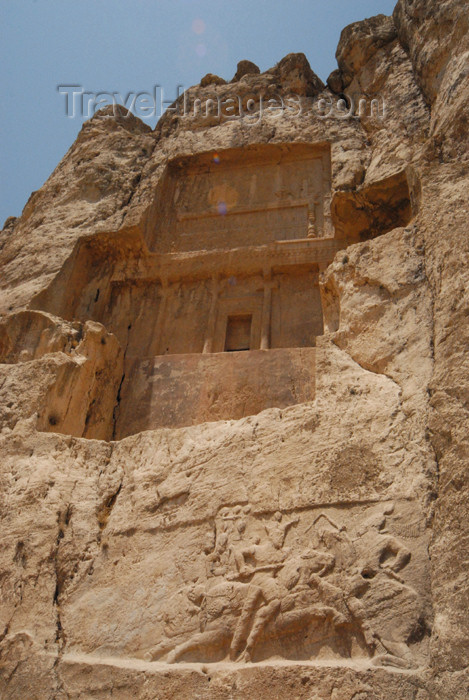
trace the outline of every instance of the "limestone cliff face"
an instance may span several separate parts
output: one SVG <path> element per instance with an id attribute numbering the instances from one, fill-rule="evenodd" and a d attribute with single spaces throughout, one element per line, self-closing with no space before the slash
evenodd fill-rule
<path id="1" fill-rule="evenodd" d="M 243 61 L 230 84 L 210 74 L 187 93 L 187 100 L 240 100 L 252 118 L 236 119 L 227 114 L 166 114 L 153 132 L 134 117 L 106 110 L 89 121 L 50 178 L 0 234 L 0 472 L 2 517 L 0 675 L 2 698 L 258 698 L 459 700 L 469 696 L 469 586 L 467 582 L 468 505 L 469 279 L 467 110 L 469 45 L 466 7 L 461 1 L 399 0 L 392 18 L 381 15 L 345 28 L 337 52 L 338 67 L 324 86 L 301 55 L 290 55 L 265 74 Z M 192 388 L 176 381 L 186 367 L 197 368 L 198 420 L 180 420 Z M 260 98 L 286 100 L 294 93 L 302 110 L 259 114 Z M 216 297 L 232 328 L 233 347 L 217 347 Z M 271 233 L 243 257 L 245 222 L 256 232 L 261 214 Z M 223 221 L 241 222 L 219 248 L 210 241 L 224 234 L 210 208 L 224 204 Z M 214 158 L 230 171 L 221 197 L 211 163 Z M 250 308 L 239 306 L 232 282 L 249 287 Z M 237 376 L 240 365 L 242 342 L 251 342 L 249 371 Z M 198 313 L 206 303 L 208 319 L 197 350 Z M 311 321 L 314 340 L 306 333 L 303 308 L 321 309 Z M 282 231 L 304 226 L 304 236 L 274 237 L 280 221 Z M 365 98 L 365 113 L 344 117 L 344 110 Z M 175 320 L 169 337 L 158 327 L 166 312 Z M 366 111 L 374 99 L 386 105 L 384 118 Z M 210 386 L 209 373 L 216 362 L 224 381 Z M 223 413 L 230 385 L 239 400 Z M 275 327 L 275 305 L 290 310 Z M 257 174 L 256 186 L 245 187 L 244 172 Z M 259 378 L 244 392 L 238 376 Z M 327 118 L 317 113 L 319 101 L 333 110 Z M 194 303 L 193 322 L 183 314 L 186 303 Z M 253 320 L 249 340 L 243 334 L 247 317 Z M 271 408 L 257 412 L 256 394 Z M 205 235 L 203 251 L 189 246 Z M 284 340 L 296 332 L 295 348 Z"/>

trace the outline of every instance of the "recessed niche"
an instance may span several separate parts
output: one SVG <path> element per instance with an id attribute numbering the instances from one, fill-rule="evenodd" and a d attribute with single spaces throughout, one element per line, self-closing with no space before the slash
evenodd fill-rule
<path id="1" fill-rule="evenodd" d="M 238 316 L 229 316 L 227 320 L 225 343 L 225 352 L 246 351 L 250 350 L 252 321 L 252 315 L 240 315 Z"/>
<path id="2" fill-rule="evenodd" d="M 83 378 L 82 435 L 90 435 L 95 413 L 103 434 L 119 439 L 144 429 L 175 427 L 254 414 L 267 407 L 283 407 L 314 398 L 316 337 L 323 333 L 323 312 L 319 288 L 320 273 L 348 243 L 409 220 L 408 190 L 405 172 L 362 191 L 368 208 L 356 210 L 362 199 L 355 193 L 336 193 L 331 213 L 331 176 L 330 147 L 325 144 L 280 144 L 228 150 L 179 158 L 167 163 L 142 229 L 116 235 L 104 234 L 80 243 L 56 280 L 36 300 L 37 307 L 71 321 L 97 321 L 118 340 L 125 367 L 113 368 L 116 391 L 110 412 L 95 395 L 90 406 L 85 405 L 91 393 Z M 61 414 L 62 400 L 55 397 L 45 409 L 44 429 L 67 431 Z M 111 368 L 108 358 L 110 340 L 101 340 L 96 360 Z M 87 365 L 83 365 L 83 377 L 87 377 Z"/>

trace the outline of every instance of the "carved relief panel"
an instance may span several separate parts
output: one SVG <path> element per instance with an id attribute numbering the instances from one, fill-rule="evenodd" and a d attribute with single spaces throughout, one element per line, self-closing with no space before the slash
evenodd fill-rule
<path id="1" fill-rule="evenodd" d="M 431 616 L 425 571 L 428 565 L 426 525 L 413 504 L 403 501 L 354 506 L 308 508 L 289 512 L 254 513 L 250 504 L 245 502 L 221 507 L 213 520 L 194 528 L 183 528 L 180 534 L 192 548 L 192 555 L 178 548 L 178 535 L 175 529 L 171 556 L 166 549 L 164 595 L 158 594 L 155 603 L 156 623 L 153 632 L 146 623 L 141 631 L 142 645 L 133 654 L 147 660 L 173 663 L 186 661 L 210 663 L 224 659 L 234 662 L 258 662 L 271 657 L 305 661 L 326 660 L 360 661 L 368 664 L 407 669 L 422 665 L 428 652 L 428 635 Z M 163 531 L 170 525 L 171 513 L 187 501 L 195 474 L 172 476 L 159 486 L 157 510 L 166 524 L 160 535 L 168 548 L 169 541 Z M 153 635 L 154 646 L 147 644 Z"/>
<path id="2" fill-rule="evenodd" d="M 328 148 L 303 144 L 291 144 L 287 146 L 265 146 L 248 149 L 237 149 L 191 157 L 170 164 L 159 195 L 158 216 L 149 235 L 149 246 L 160 252 L 178 252 L 198 250 L 226 249 L 267 244 L 277 240 L 316 238 L 332 235 L 330 224 L 330 157 Z"/>

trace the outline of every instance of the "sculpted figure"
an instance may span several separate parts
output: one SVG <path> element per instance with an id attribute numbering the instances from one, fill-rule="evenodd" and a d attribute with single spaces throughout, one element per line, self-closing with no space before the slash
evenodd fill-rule
<path id="1" fill-rule="evenodd" d="M 337 572 L 333 577 L 340 594 L 334 594 L 329 581 L 322 581 L 320 598 L 343 613 L 342 600 L 347 610 L 345 616 L 361 632 L 375 664 L 380 664 L 407 667 L 412 666 L 412 655 L 406 641 L 417 627 L 420 616 L 419 597 L 413 588 L 405 584 L 401 574 L 411 559 L 411 553 L 405 545 L 389 533 L 385 527 L 387 518 L 394 508 L 391 503 L 382 511 L 374 514 L 363 523 L 357 539 L 352 542 L 344 526 L 338 527 L 327 516 L 321 515 L 314 521 L 313 526 L 323 517 L 331 526 L 330 530 L 322 528 L 319 534 L 319 542 L 335 553 Z M 311 577 L 310 584 L 315 585 L 315 578 Z"/>
<path id="2" fill-rule="evenodd" d="M 282 523 L 282 519 L 283 517 L 281 512 L 275 512 L 273 521 L 265 523 L 265 528 L 269 538 L 276 549 L 281 549 L 284 545 L 286 534 L 289 528 L 299 522 L 299 518 L 295 518 L 289 521 Z"/>
<path id="3" fill-rule="evenodd" d="M 230 656 L 233 660 L 237 658 L 241 650 L 245 645 L 244 660 L 250 661 L 252 650 L 258 638 L 268 621 L 275 617 L 279 610 L 284 591 L 278 581 L 268 574 L 259 572 L 248 586 L 241 614 L 236 626 L 230 648 Z"/>
<path id="4" fill-rule="evenodd" d="M 233 552 L 240 577 L 250 576 L 250 581 L 240 617 L 235 630 L 230 650 L 230 657 L 235 660 L 245 643 L 247 645 L 246 654 L 250 658 L 250 651 L 258 635 L 268 621 L 278 612 L 283 591 L 278 581 L 274 579 L 272 573 L 280 569 L 286 557 L 286 553 L 280 551 L 285 535 L 287 527 L 292 523 L 281 526 L 281 547 L 272 546 L 272 542 L 260 544 L 260 538 L 256 537 L 252 546 Z M 280 543 L 280 538 L 276 538 L 276 544 Z M 274 534 L 279 534 L 277 529 Z M 277 525 L 280 520 L 276 519 Z"/>
<path id="5" fill-rule="evenodd" d="M 237 577 L 244 578 L 254 576 L 258 573 L 268 571 L 273 571 L 279 568 L 279 565 L 286 559 L 288 552 L 279 551 L 273 547 L 271 542 L 261 543 L 260 537 L 255 537 L 253 543 L 247 546 L 237 548 L 233 545 L 231 549 L 237 570 Z"/>
<path id="6" fill-rule="evenodd" d="M 251 660 L 253 650 L 262 638 L 275 639 L 284 636 L 293 636 L 304 630 L 315 631 L 318 642 L 324 636 L 328 628 L 334 630 L 351 624 L 352 618 L 346 604 L 343 590 L 327 582 L 324 578 L 334 565 L 334 557 L 325 553 L 312 550 L 288 560 L 281 569 L 275 579 L 271 580 L 269 587 L 261 586 L 256 600 L 254 590 L 249 602 L 249 616 L 253 619 L 248 636 L 245 628 L 241 628 L 244 608 L 231 646 L 232 653 L 238 650 L 241 642 L 246 638 L 245 649 L 242 657 L 246 662 Z M 260 600 L 261 604 L 256 610 L 255 606 Z"/>
<path id="7" fill-rule="evenodd" d="M 205 550 L 206 558 L 206 568 L 207 578 L 221 576 L 228 576 L 230 579 L 229 572 L 230 562 L 238 551 L 244 544 L 244 538 L 247 525 L 246 517 L 250 511 L 250 506 L 236 506 L 231 509 L 227 507 L 221 508 L 217 516 L 216 527 L 215 545 Z"/>
<path id="8" fill-rule="evenodd" d="M 346 619 L 334 605 L 324 604 L 325 600 L 322 589 L 327 585 L 320 579 L 334 567 L 334 556 L 327 553 L 312 550 L 304 554 L 288 559 L 280 568 L 278 573 L 275 577 L 265 572 L 256 571 L 249 586 L 241 615 L 237 624 L 230 650 L 231 658 L 236 658 L 245 644 L 245 649 L 242 658 L 247 661 L 251 660 L 252 652 L 261 636 L 270 630 L 272 637 L 281 636 L 283 630 L 289 634 L 308 625 L 314 620 L 323 622 L 329 620 L 335 625 L 344 623 Z M 339 589 L 334 589 L 334 602 L 341 598 L 341 593 Z"/>
<path id="9" fill-rule="evenodd" d="M 171 650 L 167 658 L 169 663 L 177 662 L 181 657 L 193 653 L 197 659 L 203 661 L 211 651 L 217 650 L 223 653 L 228 650 L 232 659 L 251 661 L 253 652 L 261 639 L 277 639 L 283 636 L 292 636 L 314 624 L 318 630 L 323 630 L 325 625 L 339 627 L 351 621 L 341 591 L 311 572 L 307 554 L 281 566 L 281 571 L 277 577 L 265 572 L 260 572 L 254 581 L 247 583 L 237 581 L 221 583 L 203 592 L 198 588 L 200 612 L 199 618 L 201 631 Z M 338 605 L 342 606 L 343 612 L 338 610 Z"/>
<path id="10" fill-rule="evenodd" d="M 383 517 L 373 517 L 370 528 L 361 531 L 357 539 L 352 540 L 343 526 L 339 527 L 325 514 L 320 514 L 312 524 L 314 546 L 297 555 L 284 546 L 287 531 L 298 522 L 298 517 L 285 521 L 280 511 L 265 523 L 250 518 L 246 505 L 222 509 L 217 516 L 216 527 L 206 548 L 207 582 L 189 588 L 187 595 L 197 610 L 200 630 L 188 638 L 181 635 L 165 646 L 161 644 L 151 658 L 166 654 L 169 663 L 185 658 L 199 661 L 220 660 L 228 655 L 232 660 L 250 662 L 263 642 L 272 644 L 285 638 L 315 646 L 334 639 L 339 653 L 348 657 L 352 652 L 352 639 L 357 639 L 375 663 L 405 667 L 413 665 L 407 641 L 416 627 L 420 616 L 417 593 L 401 578 L 401 573 L 409 563 L 411 555 L 408 549 L 384 528 Z M 267 536 L 262 541 L 258 534 L 262 526 Z"/>
<path id="11" fill-rule="evenodd" d="M 367 625 L 372 629 L 373 644 L 376 655 L 373 662 L 378 664 L 410 667 L 413 663 L 412 655 L 407 642 L 417 628 L 421 613 L 419 597 L 415 590 L 406 584 L 400 573 L 408 564 L 411 558 L 411 554 L 407 547 L 391 535 L 388 535 L 381 524 L 379 532 L 369 531 L 363 535 L 359 543 L 361 554 L 358 564 L 362 578 L 367 584 L 367 588 L 360 599 Z"/>
<path id="12" fill-rule="evenodd" d="M 223 524 L 217 532 L 214 546 L 212 551 L 206 551 L 206 567 L 207 577 L 222 575 L 225 573 L 228 559 L 228 547 L 229 539 L 224 522 Z"/>
<path id="13" fill-rule="evenodd" d="M 180 657 L 191 652 L 199 652 L 202 661 L 210 651 L 223 650 L 227 648 L 232 638 L 237 619 L 242 607 L 245 594 L 246 584 L 239 582 L 224 582 L 200 594 L 199 600 L 200 612 L 199 619 L 201 631 L 177 646 L 168 654 L 167 659 L 168 663 L 173 663 L 178 661 Z"/>

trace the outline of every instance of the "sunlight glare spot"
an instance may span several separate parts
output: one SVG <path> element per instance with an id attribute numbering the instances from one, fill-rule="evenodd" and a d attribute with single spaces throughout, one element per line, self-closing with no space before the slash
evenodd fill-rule
<path id="1" fill-rule="evenodd" d="M 192 30 L 195 34 L 200 35 L 204 33 L 206 28 L 205 22 L 202 19 L 198 18 L 193 20 L 192 25 Z"/>

